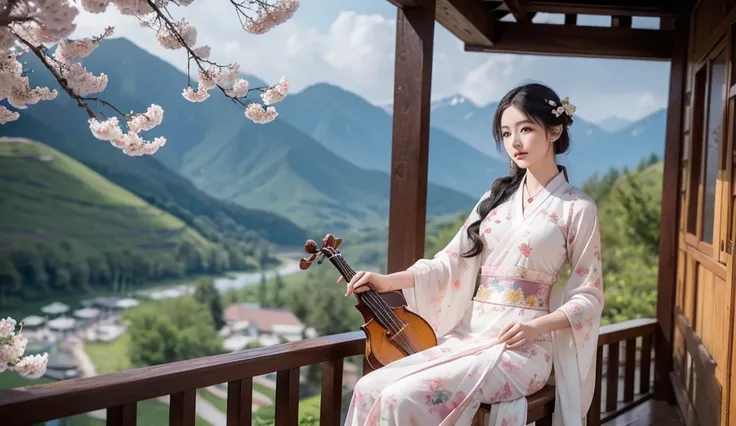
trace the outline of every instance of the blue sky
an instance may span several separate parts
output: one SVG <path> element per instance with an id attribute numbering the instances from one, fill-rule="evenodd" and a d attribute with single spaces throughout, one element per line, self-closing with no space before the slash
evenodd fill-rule
<path id="1" fill-rule="evenodd" d="M 223 63 L 238 62 L 244 72 L 255 75 L 270 83 L 275 82 L 283 75 L 289 79 L 292 94 L 314 84 L 326 82 L 354 92 L 377 106 L 391 102 L 393 94 L 393 60 L 395 37 L 395 8 L 387 0 L 302 0 L 300 8 L 291 20 L 263 35 L 255 36 L 246 33 L 240 28 L 228 2 L 213 3 L 208 0 L 197 0 L 191 6 L 172 11 L 175 17 L 184 17 L 198 28 L 198 43 L 212 46 L 212 58 Z M 464 52 L 462 43 L 437 24 L 433 70 L 433 99 L 460 94 L 480 105 L 499 99 L 507 91 L 519 83 L 533 81 L 549 84 L 562 96 L 568 96 L 578 107 L 578 115 L 595 122 L 613 115 L 630 119 L 642 118 L 666 105 L 669 76 L 669 62 L 657 62 L 552 57 Z M 148 51 L 161 57 L 182 70 L 186 70 L 186 57 L 182 51 L 167 51 L 159 46 L 152 31 L 141 27 L 135 19 L 110 12 L 100 15 L 81 14 L 78 20 L 78 36 L 97 34 L 107 25 L 116 26 L 116 36 L 126 37 Z M 581 17 L 581 23 L 588 25 L 606 25 L 610 17 Z M 652 26 L 650 21 L 636 20 L 634 26 Z M 545 15 L 537 19 L 557 21 L 562 17 Z"/>

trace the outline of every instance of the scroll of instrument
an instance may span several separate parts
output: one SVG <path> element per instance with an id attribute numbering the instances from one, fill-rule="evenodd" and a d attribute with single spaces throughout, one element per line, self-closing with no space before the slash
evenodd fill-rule
<path id="1" fill-rule="evenodd" d="M 437 338 L 429 323 L 417 314 L 407 309 L 405 301 L 401 293 L 395 291 L 380 293 L 371 288 L 362 292 L 354 293 L 358 301 L 356 307 L 362 315 L 365 323 L 361 327 L 366 336 L 365 358 L 373 370 L 407 356 L 437 345 Z M 307 270 L 316 260 L 320 265 L 326 257 L 348 283 L 356 274 L 338 250 L 343 240 L 329 234 L 323 238 L 323 247 L 319 248 L 314 240 L 305 241 L 305 250 L 310 256 L 300 261 L 300 269 Z"/>

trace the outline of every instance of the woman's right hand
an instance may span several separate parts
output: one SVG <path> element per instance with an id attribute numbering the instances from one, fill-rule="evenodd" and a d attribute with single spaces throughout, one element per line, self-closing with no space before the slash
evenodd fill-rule
<path id="1" fill-rule="evenodd" d="M 345 296 L 366 291 L 371 288 L 380 293 L 388 292 L 393 290 L 390 283 L 390 276 L 374 272 L 358 271 L 352 279 L 347 283 Z M 337 283 L 344 282 L 344 277 L 340 276 L 337 281 Z"/>

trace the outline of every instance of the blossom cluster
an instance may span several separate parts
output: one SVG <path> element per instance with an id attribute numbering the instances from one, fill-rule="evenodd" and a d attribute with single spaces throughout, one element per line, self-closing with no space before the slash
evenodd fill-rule
<path id="1" fill-rule="evenodd" d="M 278 114 L 273 106 L 288 94 L 288 82 L 285 77 L 270 87 L 251 88 L 248 82 L 240 76 L 240 69 L 237 63 L 222 65 L 210 60 L 211 46 L 197 44 L 198 33 L 194 25 L 184 19 L 175 20 L 168 6 L 188 7 L 194 0 L 80 0 L 74 4 L 71 0 L 0 0 L 0 102 L 5 100 L 15 111 L 0 104 L 0 125 L 20 118 L 18 111 L 36 103 L 55 99 L 59 93 L 46 87 L 33 87 L 19 59 L 26 54 L 35 55 L 60 84 L 62 90 L 86 110 L 89 117 L 88 124 L 93 135 L 98 139 L 109 142 L 126 154 L 133 156 L 153 154 L 166 143 L 166 138 L 161 136 L 146 141 L 140 134 L 161 124 L 164 112 L 160 105 L 153 104 L 144 112 L 124 112 L 96 95 L 106 90 L 108 75 L 90 73 L 80 61 L 91 54 L 103 40 L 113 34 L 114 28 L 106 28 L 100 36 L 75 40 L 67 38 L 76 30 L 75 19 L 79 13 L 78 6 L 91 13 L 101 13 L 114 6 L 120 14 L 136 17 L 142 26 L 151 29 L 160 45 L 169 50 L 184 50 L 190 66 L 198 72 L 196 89 L 188 82 L 181 95 L 190 102 L 202 102 L 210 97 L 210 91 L 214 89 L 244 107 L 244 116 L 256 123 L 263 124 L 274 120 Z M 230 0 L 246 33 L 263 34 L 291 18 L 299 6 L 299 0 Z M 260 103 L 247 99 L 251 91 L 261 92 Z M 96 108 L 109 110 L 107 116 Z"/>
<path id="2" fill-rule="evenodd" d="M 16 321 L 9 317 L 0 320 L 0 374 L 6 370 L 14 371 L 24 377 L 31 379 L 38 379 L 45 374 L 49 354 L 24 356 L 27 343 L 26 339 L 21 333 L 15 334 Z"/>
<path id="3" fill-rule="evenodd" d="M 576 106 L 569 102 L 569 98 L 565 96 L 565 98 L 561 100 L 561 105 L 557 106 L 556 102 L 553 100 L 547 100 L 548 104 L 553 107 L 552 113 L 557 117 L 563 114 L 563 113 L 572 118 L 576 110 Z"/>

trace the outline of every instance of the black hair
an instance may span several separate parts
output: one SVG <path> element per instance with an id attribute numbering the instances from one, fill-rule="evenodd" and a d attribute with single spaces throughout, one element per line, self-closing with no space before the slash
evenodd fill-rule
<path id="1" fill-rule="evenodd" d="M 527 118 L 548 130 L 552 127 L 562 125 L 562 132 L 560 136 L 553 144 L 553 151 L 555 155 L 567 152 L 570 146 L 570 136 L 568 128 L 572 123 L 572 117 L 564 113 L 557 115 L 553 114 L 554 109 L 562 104 L 558 95 L 550 88 L 544 85 L 536 83 L 530 83 L 515 88 L 508 92 L 501 100 L 493 118 L 493 134 L 497 148 L 501 153 L 503 146 L 503 133 L 501 127 L 501 119 L 504 112 L 509 106 L 514 106 L 527 116 Z M 468 226 L 467 235 L 473 246 L 462 256 L 467 258 L 476 256 L 482 252 L 484 244 L 479 232 L 481 223 L 492 210 L 506 201 L 518 189 L 527 169 L 520 168 L 511 160 L 510 175 L 497 179 L 492 185 L 490 195 L 479 204 L 477 210 L 480 218 Z M 557 167 L 563 172 L 567 180 L 567 170 L 562 166 Z M 555 107 L 551 105 L 550 101 L 554 102 Z"/>

